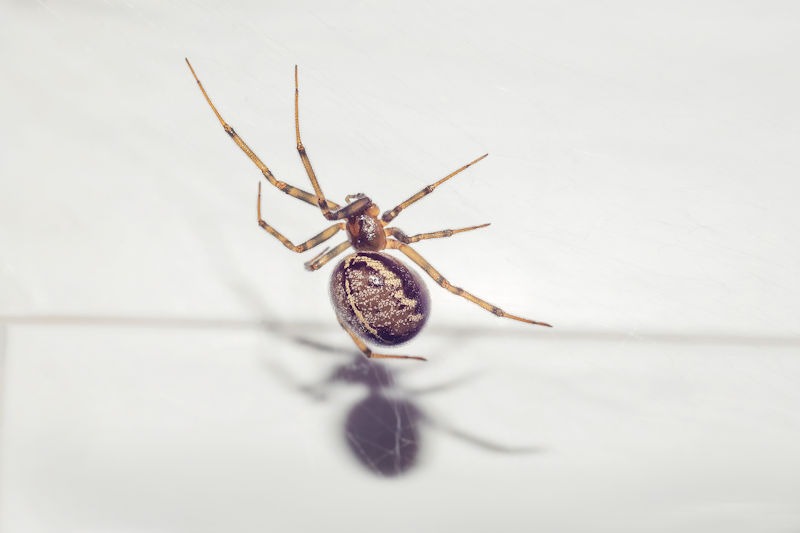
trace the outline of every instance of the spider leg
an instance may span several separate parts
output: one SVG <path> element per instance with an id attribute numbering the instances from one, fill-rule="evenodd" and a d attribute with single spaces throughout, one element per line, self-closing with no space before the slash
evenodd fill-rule
<path id="1" fill-rule="evenodd" d="M 316 196 L 279 180 L 277 180 L 269 169 L 243 140 L 227 122 L 223 118 L 211 100 L 188 59 L 185 59 L 188 66 L 200 89 L 204 97 L 222 126 L 226 132 L 239 147 L 259 169 L 269 182 L 283 192 L 312 205 L 316 206 L 319 204 Z M 327 202 L 326 205 L 329 209 L 338 209 L 339 205 L 333 202 Z"/>
<path id="2" fill-rule="evenodd" d="M 428 361 L 425 358 L 417 356 L 395 355 L 375 353 L 350 329 L 340 320 L 339 321 L 340 325 L 348 334 L 361 352 L 369 359 L 410 359 L 424 361 Z"/>
<path id="3" fill-rule="evenodd" d="M 300 244 L 296 245 L 262 219 L 261 212 L 261 183 L 259 180 L 258 187 L 258 194 L 257 207 L 258 223 L 263 229 L 276 238 L 289 249 L 295 252 L 300 253 L 312 248 L 329 239 L 340 231 L 345 229 L 345 223 L 339 223 L 335 224 L 306 241 Z"/>
<path id="4" fill-rule="evenodd" d="M 468 168 L 488 156 L 488 154 L 485 154 L 468 163 L 460 168 L 434 183 L 429 185 L 417 193 L 413 195 L 392 209 L 387 211 L 382 214 L 382 220 L 387 223 L 394 219 L 400 212 L 415 202 L 432 192 L 440 185 Z"/>
<path id="5" fill-rule="evenodd" d="M 315 257 L 304 264 L 306 270 L 313 271 L 317 270 L 323 266 L 332 259 L 350 247 L 351 243 L 347 240 L 338 245 L 331 250 L 327 248 Z"/>
<path id="6" fill-rule="evenodd" d="M 407 236 L 403 231 L 396 227 L 386 228 L 385 232 L 403 243 L 408 244 L 422 240 L 428 239 L 448 237 L 458 233 L 469 231 L 486 227 L 490 225 L 490 223 L 457 229 L 448 229 L 435 232 L 419 234 L 411 236 Z"/>
<path id="7" fill-rule="evenodd" d="M 397 249 L 418 265 L 438 284 L 450 292 L 460 296 L 474 303 L 498 316 L 527 323 L 549 327 L 552 325 L 542 322 L 535 321 L 507 313 L 501 309 L 481 299 L 461 288 L 454 286 L 446 279 L 426 260 L 412 248 L 396 240 L 390 238 L 387 242 L 387 248 Z"/>
<path id="8" fill-rule="evenodd" d="M 324 217 L 330 221 L 347 217 L 341 215 L 337 217 L 335 213 L 331 213 L 332 210 L 338 209 L 338 205 L 332 207 L 325 197 L 320 187 L 316 176 L 305 148 L 301 140 L 299 120 L 299 101 L 298 70 L 297 65 L 295 65 L 295 116 L 296 146 L 303 165 L 310 180 L 316 195 L 317 203 L 321 210 Z"/>

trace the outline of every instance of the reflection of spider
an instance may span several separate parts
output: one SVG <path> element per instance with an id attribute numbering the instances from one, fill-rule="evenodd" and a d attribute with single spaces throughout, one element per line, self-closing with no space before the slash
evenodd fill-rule
<path id="1" fill-rule="evenodd" d="M 378 218 L 379 208 L 364 194 L 347 195 L 344 207 L 325 198 L 300 137 L 298 75 L 295 66 L 295 123 L 297 150 L 314 190 L 312 194 L 277 180 L 269 169 L 222 117 L 212 102 L 187 58 L 187 64 L 207 102 L 227 133 L 261 171 L 269 182 L 283 192 L 318 207 L 327 220 L 340 221 L 297 246 L 261 218 L 261 185 L 259 181 L 257 212 L 259 225 L 291 250 L 299 253 L 310 249 L 329 239 L 342 230 L 346 230 L 349 239 L 331 249 L 327 248 L 305 264 L 306 269 L 315 271 L 351 246 L 357 251 L 341 260 L 332 274 L 330 292 L 339 323 L 367 358 L 425 359 L 420 357 L 372 353 L 363 340 L 391 346 L 410 340 L 422 329 L 429 315 L 429 299 L 426 287 L 418 276 L 399 261 L 381 251 L 387 248 L 399 250 L 420 267 L 443 288 L 474 303 L 498 316 L 532 324 L 550 325 L 510 314 L 459 287 L 454 286 L 408 244 L 425 239 L 448 237 L 454 234 L 484 227 L 489 224 L 408 236 L 396 227 L 384 227 L 404 209 L 431 192 L 438 186 L 485 157 L 481 156 L 415 194 Z"/>
<path id="2" fill-rule="evenodd" d="M 299 384 L 284 368 L 276 364 L 270 364 L 270 370 L 292 387 L 318 400 L 327 400 L 331 386 L 340 383 L 366 387 L 368 393 L 349 409 L 343 428 L 343 435 L 354 457 L 366 468 L 374 474 L 391 477 L 406 473 L 418 464 L 419 455 L 423 451 L 426 432 L 421 431 L 423 427 L 433 429 L 484 451 L 501 454 L 529 454 L 542 452 L 543 448 L 536 446 L 508 446 L 482 438 L 452 426 L 440 417 L 431 416 L 419 403 L 420 398 L 425 395 L 449 390 L 473 378 L 469 376 L 421 389 L 409 389 L 398 385 L 395 378 L 396 374 L 392 369 L 376 361 L 368 361 L 358 355 L 358 358 L 338 365 L 320 382 L 308 385 Z M 311 343 L 315 348 L 330 352 L 330 348 Z"/>

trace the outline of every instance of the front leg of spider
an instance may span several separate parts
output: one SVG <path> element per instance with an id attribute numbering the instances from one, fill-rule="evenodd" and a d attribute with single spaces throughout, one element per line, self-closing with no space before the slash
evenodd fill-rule
<path id="1" fill-rule="evenodd" d="M 202 83 L 196 74 L 193 67 L 187 58 L 184 59 L 204 98 L 219 122 L 227 134 L 234 142 L 256 166 L 267 180 L 271 184 L 283 192 L 312 205 L 318 205 L 318 197 L 305 191 L 279 180 L 274 176 L 270 170 L 255 153 L 236 132 L 232 126 L 226 122 L 216 107 L 207 93 Z M 332 202 L 328 202 L 325 208 L 334 210 L 339 208 L 338 204 Z"/>

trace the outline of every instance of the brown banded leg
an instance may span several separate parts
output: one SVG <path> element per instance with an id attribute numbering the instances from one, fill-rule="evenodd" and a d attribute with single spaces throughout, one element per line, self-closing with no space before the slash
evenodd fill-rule
<path id="1" fill-rule="evenodd" d="M 419 266 L 438 284 L 450 292 L 460 296 L 474 303 L 498 316 L 527 323 L 549 327 L 552 325 L 542 322 L 535 321 L 507 313 L 501 309 L 479 298 L 459 287 L 455 287 L 418 253 L 412 248 L 396 240 L 390 239 L 387 242 L 387 248 L 397 249 L 408 257 Z"/>
<path id="2" fill-rule="evenodd" d="M 425 358 L 417 356 L 395 355 L 374 353 L 359 337 L 340 320 L 339 321 L 340 325 L 348 334 L 361 352 L 369 359 L 410 359 L 424 361 L 428 361 Z"/>
<path id="3" fill-rule="evenodd" d="M 258 222 L 259 226 L 276 238 L 289 249 L 298 253 L 303 252 L 318 245 L 334 236 L 338 232 L 345 229 L 345 223 L 338 223 L 321 232 L 303 243 L 296 245 L 262 219 L 261 212 L 261 184 L 259 180 L 258 187 L 257 208 Z"/>
<path id="4" fill-rule="evenodd" d="M 222 117 L 208 95 L 188 59 L 185 59 L 187 64 L 201 91 L 204 97 L 222 126 L 226 132 L 239 147 L 259 169 L 269 182 L 283 192 L 312 205 L 317 206 L 319 203 L 316 196 L 279 180 L 277 180 L 269 169 L 235 131 Z M 338 209 L 339 205 L 333 202 L 327 202 L 326 205 L 329 209 Z"/>
<path id="5" fill-rule="evenodd" d="M 490 225 L 490 223 L 457 229 L 448 229 L 435 232 L 419 234 L 411 236 L 407 236 L 403 231 L 396 227 L 386 228 L 385 232 L 403 243 L 408 244 L 422 240 L 449 237 L 456 234 L 486 227 Z"/>
<path id="6" fill-rule="evenodd" d="M 327 248 L 312 259 L 304 264 L 306 270 L 315 271 L 323 266 L 332 259 L 349 248 L 351 244 L 349 240 L 348 240 L 341 243 L 332 249 Z"/>
<path id="7" fill-rule="evenodd" d="M 299 121 L 299 95 L 298 72 L 297 64 L 295 66 L 295 118 L 296 140 L 296 146 L 302 162 L 316 195 L 317 200 L 317 204 L 320 208 L 324 217 L 330 220 L 337 219 L 331 212 L 332 209 L 336 209 L 339 207 L 330 207 L 321 189 L 307 153 L 301 139 Z"/>
<path id="8" fill-rule="evenodd" d="M 382 214 L 382 220 L 387 223 L 394 219 L 400 212 L 415 202 L 432 192 L 440 185 L 468 168 L 488 156 L 488 153 L 487 153 L 468 163 L 460 168 L 434 183 L 429 185 L 392 209 L 387 211 Z"/>

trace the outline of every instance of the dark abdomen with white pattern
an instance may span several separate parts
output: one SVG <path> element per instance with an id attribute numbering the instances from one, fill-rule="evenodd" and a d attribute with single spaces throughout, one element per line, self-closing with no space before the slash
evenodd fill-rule
<path id="1" fill-rule="evenodd" d="M 332 303 L 339 319 L 365 340 L 384 345 L 398 345 L 411 339 L 420 332 L 429 317 L 430 303 L 427 289 L 419 276 L 393 257 L 380 252 L 359 252 L 345 257 L 335 268 L 331 278 L 330 291 Z"/>

